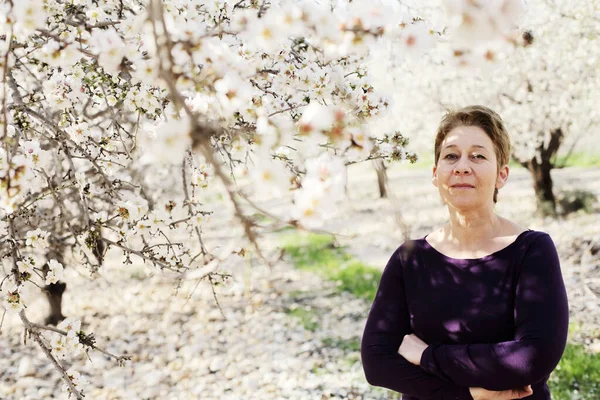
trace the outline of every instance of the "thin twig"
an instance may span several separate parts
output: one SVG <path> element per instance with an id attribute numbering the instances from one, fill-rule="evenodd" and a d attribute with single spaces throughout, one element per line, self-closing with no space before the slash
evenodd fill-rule
<path id="1" fill-rule="evenodd" d="M 45 344 L 38 329 L 29 321 L 25 314 L 24 310 L 22 310 L 18 313 L 21 319 L 26 328 L 26 332 L 33 336 L 34 341 L 38 344 L 47 357 L 62 376 L 70 391 L 75 396 L 77 400 L 83 400 L 83 395 L 75 386 L 67 371 L 65 369 L 52 354 L 50 349 Z"/>
<path id="2" fill-rule="evenodd" d="M 2 318 L 0 322 L 0 336 L 2 333 L 2 328 L 4 320 L 7 310 L 5 308 L 2 315 Z"/>
<path id="3" fill-rule="evenodd" d="M 183 191 L 185 199 L 185 203 L 187 204 L 190 217 L 193 217 L 193 213 L 192 204 L 191 204 L 187 186 L 187 178 L 185 168 L 186 159 L 182 160 L 182 171 Z M 206 250 L 204 246 L 200 230 L 196 225 L 195 227 L 195 231 L 197 235 L 201 249 L 202 254 L 206 256 Z"/>
<path id="4" fill-rule="evenodd" d="M 213 295 L 213 297 L 221 314 L 225 320 L 227 319 L 217 297 L 216 291 L 215 290 L 215 286 L 213 280 L 212 275 L 211 273 L 208 277 L 210 282 Z"/>
<path id="5" fill-rule="evenodd" d="M 81 343 L 116 360 L 120 364 L 131 359 L 129 356 L 117 356 L 99 347 L 92 343 Z M 48 330 L 53 332 L 58 333 L 64 336 L 68 336 L 68 332 L 51 326 L 37 324 L 35 323 L 30 323 L 31 327 L 41 330 Z"/>
<path id="6" fill-rule="evenodd" d="M 25 326 L 27 332 L 31 335 L 38 344 L 44 353 L 54 366 L 56 370 L 60 373 L 72 394 L 75 395 L 77 400 L 83 400 L 83 394 L 77 390 L 73 382 L 66 371 L 58 362 L 52 354 L 50 349 L 45 345 L 41 337 L 39 330 L 35 328 L 26 316 L 25 311 L 22 309 L 19 314 L 21 320 Z M 19 283 L 17 262 L 18 256 L 16 242 L 14 236 L 14 223 L 13 218 L 9 218 L 9 229 L 11 237 L 12 256 L 13 264 L 13 272 L 15 275 L 15 280 Z"/>
<path id="7" fill-rule="evenodd" d="M 114 241 L 101 237 L 100 239 L 109 245 L 115 246 L 120 248 L 145 260 L 152 262 L 159 265 L 162 269 L 166 269 L 170 270 L 174 272 L 181 272 L 175 269 L 168 264 L 162 261 L 156 259 L 152 257 L 146 256 L 142 251 L 134 250 Z"/>

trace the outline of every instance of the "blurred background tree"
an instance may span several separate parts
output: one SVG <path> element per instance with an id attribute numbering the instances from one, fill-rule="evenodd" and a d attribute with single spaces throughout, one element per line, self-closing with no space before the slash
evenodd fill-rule
<path id="1" fill-rule="evenodd" d="M 542 0 L 527 1 L 522 34 L 524 45 L 508 57 L 502 51 L 504 43 L 490 42 L 484 54 L 489 63 L 468 69 L 448 68 L 447 49 L 439 47 L 418 60 L 405 60 L 399 68 L 403 73 L 379 73 L 381 86 L 394 87 L 396 118 L 401 119 L 404 132 L 412 141 L 419 155 L 431 151 L 437 122 L 445 109 L 455 108 L 470 104 L 484 104 L 499 112 L 512 135 L 513 159 L 531 172 L 536 196 L 538 212 L 542 215 L 553 216 L 557 215 L 557 199 L 550 170 L 562 166 L 578 147 L 587 145 L 586 151 L 594 151 L 589 145 L 600 126 L 600 113 L 597 105 L 600 100 L 600 76 L 598 72 L 600 49 L 600 5 L 598 1 L 575 0 L 568 3 Z M 428 7 L 420 10 L 433 21 L 440 9 L 428 2 Z M 456 63 L 467 65 L 472 63 L 470 55 L 451 59 Z"/>

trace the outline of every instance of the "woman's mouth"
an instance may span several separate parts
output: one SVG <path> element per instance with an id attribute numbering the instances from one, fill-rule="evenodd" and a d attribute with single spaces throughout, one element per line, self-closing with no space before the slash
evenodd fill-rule
<path id="1" fill-rule="evenodd" d="M 451 186 L 452 188 L 461 189 L 467 189 L 474 188 L 474 186 L 473 185 L 465 184 L 456 184 Z"/>

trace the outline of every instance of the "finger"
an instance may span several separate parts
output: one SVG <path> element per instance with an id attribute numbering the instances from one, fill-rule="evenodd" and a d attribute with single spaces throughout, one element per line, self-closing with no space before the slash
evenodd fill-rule
<path id="1" fill-rule="evenodd" d="M 524 397 L 529 395 L 529 393 L 521 389 L 516 389 L 518 390 L 514 390 L 514 395 L 516 399 L 520 399 Z"/>
<path id="2" fill-rule="evenodd" d="M 523 389 L 520 389 L 516 392 L 518 392 L 519 399 L 522 398 L 530 396 L 533 394 L 533 389 L 532 391 L 531 385 L 529 385 Z"/>
<path id="3" fill-rule="evenodd" d="M 531 393 L 526 391 L 523 389 L 511 389 L 513 390 L 509 390 L 505 391 L 508 399 L 514 400 L 515 399 L 520 399 L 527 396 L 531 395 Z"/>

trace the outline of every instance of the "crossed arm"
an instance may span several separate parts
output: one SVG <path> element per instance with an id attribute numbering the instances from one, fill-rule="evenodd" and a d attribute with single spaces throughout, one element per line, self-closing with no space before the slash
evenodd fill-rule
<path id="1" fill-rule="evenodd" d="M 444 380 L 411 363 L 397 352 L 404 336 L 410 333 L 409 316 L 405 302 L 404 287 L 397 250 L 388 263 L 384 270 L 375 299 L 368 317 L 361 344 L 361 356 L 366 379 L 371 385 L 384 387 L 405 394 L 428 400 L 445 400 L 470 399 L 469 389 Z"/>
<path id="2" fill-rule="evenodd" d="M 438 344 L 428 346 L 423 352 L 418 366 L 397 353 L 404 336 L 410 334 L 409 318 L 404 297 L 404 284 L 397 252 L 393 255 L 385 270 L 365 328 L 361 350 L 365 374 L 369 383 L 426 399 L 437 400 L 470 398 L 468 387 L 482 387 L 489 390 L 504 390 L 527 386 L 543 379 L 556 367 L 565 348 L 568 326 L 568 304 L 556 250 L 549 236 L 545 235 L 534 240 L 525 257 L 516 290 L 515 307 L 515 334 L 513 340 L 499 343 L 448 345 Z"/>

